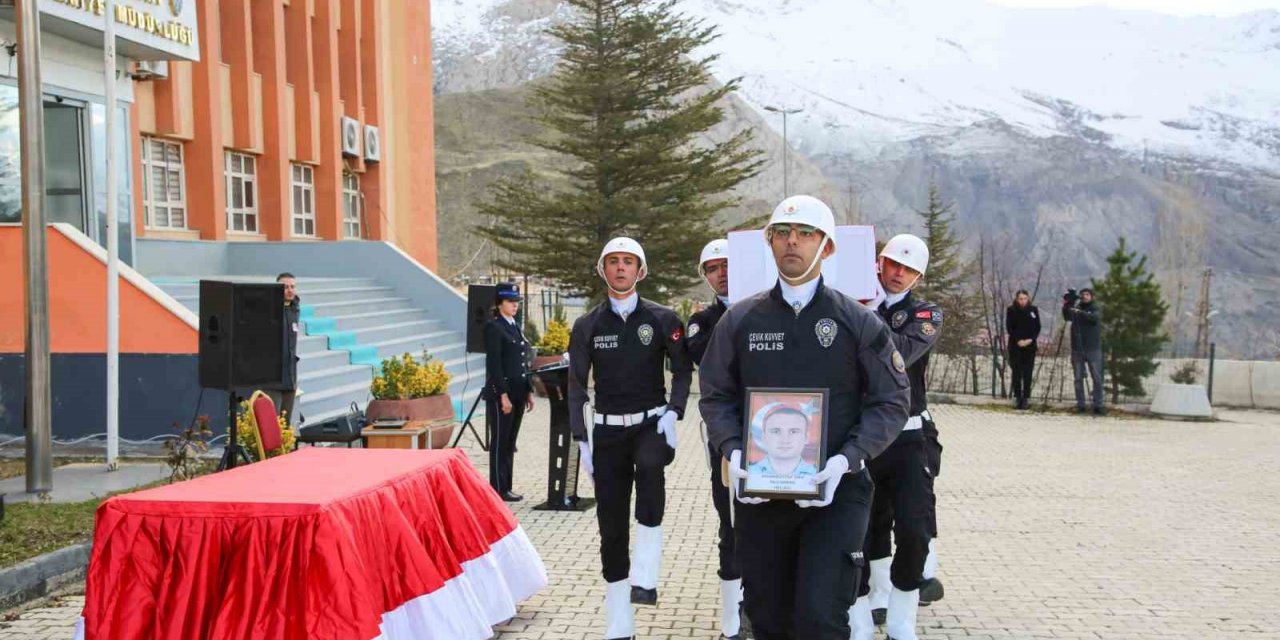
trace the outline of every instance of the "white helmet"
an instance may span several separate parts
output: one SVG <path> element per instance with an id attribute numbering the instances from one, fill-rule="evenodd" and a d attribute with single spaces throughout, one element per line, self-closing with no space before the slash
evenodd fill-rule
<path id="1" fill-rule="evenodd" d="M 728 258 L 728 243 L 727 239 L 715 239 L 706 244 L 701 252 L 698 267 L 699 274 L 705 276 L 704 267 L 707 262 L 714 260 Z"/>
<path id="2" fill-rule="evenodd" d="M 835 221 L 834 214 L 828 206 L 818 199 L 807 195 L 795 195 L 784 199 L 774 210 L 766 226 L 766 239 L 768 239 L 768 228 L 777 223 L 805 225 L 819 229 L 824 235 L 822 243 L 807 270 L 799 277 L 791 278 L 779 272 L 779 277 L 791 284 L 802 282 L 823 259 L 822 255 L 826 244 L 830 243 L 835 248 Z"/>
<path id="3" fill-rule="evenodd" d="M 879 254 L 881 258 L 888 258 L 902 265 L 910 268 L 918 272 L 923 276 L 926 272 L 929 260 L 929 251 L 925 242 L 917 236 L 909 234 L 899 234 L 890 239 Z"/>
<path id="4" fill-rule="evenodd" d="M 835 218 L 833 213 L 827 205 L 818 199 L 807 195 L 796 195 L 787 198 L 777 205 L 770 218 L 768 224 L 782 223 L 801 224 L 810 226 L 821 230 L 833 245 L 835 241 Z"/>
<path id="5" fill-rule="evenodd" d="M 597 273 L 606 281 L 606 285 L 613 289 L 609 284 L 603 268 L 605 256 L 615 253 L 626 253 L 634 256 L 640 261 L 640 268 L 637 279 L 630 289 L 624 292 L 614 291 L 620 295 L 628 295 L 635 290 L 637 284 L 647 276 L 647 264 L 643 249 L 637 241 L 628 237 L 617 237 L 610 240 L 604 247 L 597 262 Z"/>

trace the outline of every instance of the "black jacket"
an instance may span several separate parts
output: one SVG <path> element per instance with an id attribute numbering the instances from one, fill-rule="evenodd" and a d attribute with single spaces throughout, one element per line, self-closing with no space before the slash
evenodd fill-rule
<path id="1" fill-rule="evenodd" d="M 523 401 L 532 387 L 528 366 L 531 347 L 519 327 L 500 316 L 487 321 L 484 328 L 486 359 L 486 398 L 497 399 L 503 394 L 507 394 L 512 402 Z"/>
<path id="2" fill-rule="evenodd" d="M 283 348 L 283 355 L 284 375 L 281 388 L 285 390 L 296 390 L 298 385 L 297 365 L 300 358 L 297 354 L 297 346 L 300 327 L 300 307 L 301 303 L 300 296 L 296 295 L 292 303 L 286 303 L 284 310 L 285 338 Z"/>
<path id="3" fill-rule="evenodd" d="M 700 410 L 707 425 L 709 441 L 725 458 L 743 448 L 744 410 L 747 389 L 755 387 L 820 388 L 829 390 L 829 407 L 825 437 L 828 455 L 844 454 L 855 471 L 861 461 L 878 456 L 900 433 L 908 417 L 909 387 L 905 363 L 895 347 L 890 330 L 874 312 L 820 282 L 812 300 L 798 314 L 784 301 L 779 285 L 734 304 L 721 318 L 708 345 L 700 370 Z"/>
<path id="4" fill-rule="evenodd" d="M 942 330 L 943 312 L 937 305 L 916 298 L 909 292 L 902 300 L 890 307 L 881 306 L 879 310 L 880 317 L 890 327 L 895 346 L 906 362 L 908 379 L 911 385 L 909 416 L 920 415 L 927 407 L 926 373 L 930 354 Z"/>
<path id="5" fill-rule="evenodd" d="M 1036 349 L 1036 341 L 1041 331 L 1040 312 L 1036 306 L 1028 304 L 1024 309 L 1013 303 L 1006 309 L 1006 329 L 1009 349 L 1024 348 L 1016 346 L 1018 341 L 1030 339 L 1034 342 L 1025 348 Z"/>
<path id="6" fill-rule="evenodd" d="M 673 310 L 640 297 L 635 309 L 624 322 L 612 309 L 607 300 L 576 320 L 572 328 L 569 347 L 570 369 L 568 399 L 571 428 L 574 440 L 587 441 L 587 426 L 583 408 L 587 401 L 588 376 L 595 374 L 595 413 L 616 415 L 642 412 L 666 405 L 683 418 L 692 378 L 692 364 L 686 350 L 683 325 Z M 671 394 L 667 398 L 665 386 L 665 363 L 669 359 L 673 375 Z"/>
<path id="7" fill-rule="evenodd" d="M 1087 353 L 1101 351 L 1101 321 L 1102 315 L 1100 307 L 1096 300 L 1088 304 L 1080 303 L 1075 305 L 1063 304 L 1063 318 L 1071 323 L 1071 348 L 1073 352 Z"/>
<path id="8" fill-rule="evenodd" d="M 724 303 L 717 296 L 711 305 L 690 316 L 685 333 L 687 350 L 694 363 L 700 366 L 702 359 L 715 327 L 727 309 Z"/>

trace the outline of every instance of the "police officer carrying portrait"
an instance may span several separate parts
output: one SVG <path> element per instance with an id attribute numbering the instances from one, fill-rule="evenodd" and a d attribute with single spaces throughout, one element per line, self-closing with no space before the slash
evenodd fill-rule
<path id="1" fill-rule="evenodd" d="M 814 197 L 799 195 L 784 199 L 773 212 L 764 233 L 779 273 L 779 281 L 769 290 L 741 300 L 725 312 L 714 331 L 702 361 L 700 411 L 707 424 L 711 444 L 727 461 L 734 488 L 745 479 L 743 441 L 745 396 L 749 388 L 825 389 L 827 393 L 826 462 L 813 479 L 823 491 L 817 499 L 767 499 L 737 495 L 735 509 L 738 556 L 744 589 L 744 607 L 756 638 L 763 640 L 847 640 L 850 633 L 848 616 L 863 563 L 860 550 L 867 526 L 873 487 L 864 465 L 882 452 L 896 437 L 907 420 L 909 394 L 905 363 L 894 346 L 890 331 L 873 312 L 823 283 L 820 263 L 835 252 L 835 219 L 828 206 Z"/>
<path id="2" fill-rule="evenodd" d="M 485 393 L 488 414 L 491 418 L 493 427 L 489 445 L 490 484 L 504 501 L 513 502 L 522 500 L 522 496 L 512 491 L 514 453 L 519 431 L 525 411 L 533 411 L 534 399 L 528 364 L 531 360 L 532 348 L 515 320 L 522 298 L 516 284 L 502 283 L 496 286 L 494 317 L 485 324 L 484 331 L 487 375 Z"/>
<path id="3" fill-rule="evenodd" d="M 569 343 L 569 404 L 572 436 L 580 445 L 581 463 L 595 485 L 603 576 L 607 584 L 605 603 L 606 619 L 605 638 L 631 638 L 634 634 L 634 604 L 655 605 L 663 541 L 662 524 L 665 501 L 664 467 L 674 459 L 677 420 L 683 417 L 692 377 L 692 364 L 686 351 L 683 324 L 673 310 L 639 297 L 635 287 L 647 274 L 645 255 L 638 241 L 621 236 L 605 244 L 596 267 L 607 286 L 608 299 L 575 321 Z M 629 558 L 630 510 L 633 485 L 636 493 L 635 518 L 637 522 L 635 556 Z M 586 411 L 588 381 L 594 373 L 595 397 L 590 418 Z M 671 394 L 665 394 L 665 368 L 669 360 L 672 377 Z"/>
<path id="4" fill-rule="evenodd" d="M 913 295 L 912 290 L 927 270 L 929 253 L 926 243 L 915 235 L 903 234 L 891 238 L 880 253 L 877 270 L 885 297 L 876 312 L 892 332 L 893 342 L 905 361 L 911 386 L 909 415 L 901 433 L 881 455 L 867 464 L 876 488 L 864 551 L 871 569 L 858 585 L 858 598 L 850 614 L 854 640 L 872 640 L 875 632 L 873 610 L 884 609 L 887 636 L 894 640 L 916 640 L 916 618 L 931 540 L 935 536 L 933 480 L 936 467 L 930 458 L 937 435 L 931 440 L 926 433 L 934 422 L 927 409 L 925 377 L 930 354 L 941 332 L 943 313 L 939 307 Z"/>
<path id="5" fill-rule="evenodd" d="M 725 640 L 739 640 L 742 629 L 740 607 L 742 598 L 741 577 L 736 560 L 729 490 L 721 475 L 721 454 L 707 442 L 707 452 L 709 456 L 713 504 L 717 512 L 719 521 L 718 539 L 719 559 L 718 574 L 721 586 L 721 637 Z M 709 306 L 691 315 L 686 330 L 686 345 L 693 362 L 699 366 L 716 325 L 727 309 L 728 301 L 728 242 L 724 239 L 711 240 L 702 250 L 699 261 L 698 271 L 713 292 L 715 298 Z"/>

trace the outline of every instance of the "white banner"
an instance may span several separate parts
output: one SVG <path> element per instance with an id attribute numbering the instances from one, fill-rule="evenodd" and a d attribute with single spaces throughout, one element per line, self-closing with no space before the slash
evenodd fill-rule
<path id="1" fill-rule="evenodd" d="M 823 262 L 822 269 L 825 285 L 836 289 L 857 300 L 866 300 L 875 297 L 877 282 L 875 266 L 875 241 L 874 228 L 870 226 L 838 226 L 835 235 L 837 249 L 833 255 Z M 729 298 L 732 303 L 774 286 L 778 279 L 777 268 L 762 229 L 729 233 Z"/>

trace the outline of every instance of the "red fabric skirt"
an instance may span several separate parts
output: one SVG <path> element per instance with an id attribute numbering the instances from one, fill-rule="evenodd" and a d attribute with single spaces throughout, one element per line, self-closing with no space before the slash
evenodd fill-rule
<path id="1" fill-rule="evenodd" d="M 108 499 L 98 508 L 80 637 L 92 640 L 297 639 L 490 638 L 492 626 L 515 615 L 515 605 L 546 585 L 545 568 L 517 521 L 460 450 L 419 451 L 309 448 L 281 457 L 190 481 Z"/>

